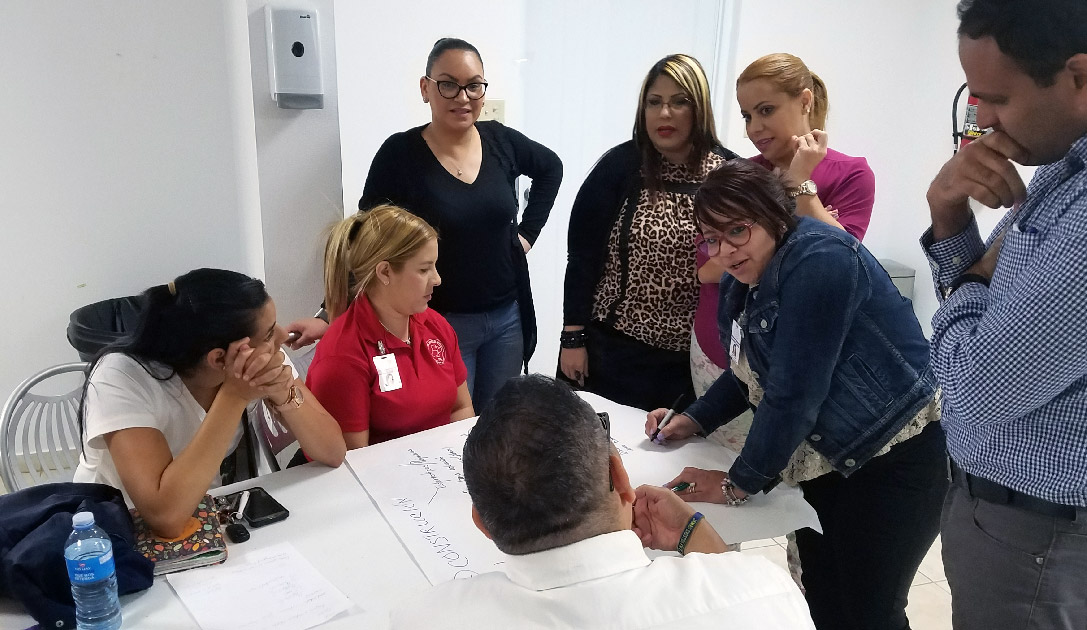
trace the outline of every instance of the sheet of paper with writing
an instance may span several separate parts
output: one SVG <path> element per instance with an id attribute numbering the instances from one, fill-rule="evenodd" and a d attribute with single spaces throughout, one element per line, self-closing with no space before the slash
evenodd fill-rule
<path id="1" fill-rule="evenodd" d="M 337 588 L 330 583 L 289 543 L 279 543 L 266 548 L 244 554 L 232 553 L 227 564 L 171 574 L 166 578 L 183 603 L 204 630 L 304 630 L 323 623 L 351 608 L 352 604 Z"/>
<path id="2" fill-rule="evenodd" d="M 661 485 L 675 478 L 686 466 L 727 471 L 737 456 L 735 452 L 718 444 L 699 438 L 661 445 L 652 442 L 644 435 L 645 412 L 613 403 L 593 394 L 583 393 L 582 397 L 595 408 L 610 413 L 612 438 L 622 456 L 632 484 L 636 487 L 643 484 Z M 806 526 L 821 531 L 815 510 L 804 499 L 799 489 L 780 484 L 769 493 L 755 495 L 745 505 L 736 507 L 707 503 L 694 504 L 727 542 L 732 543 L 771 538 Z"/>
<path id="3" fill-rule="evenodd" d="M 471 517 L 471 503 L 462 475 L 461 455 L 466 437 L 475 422 L 473 418 L 386 442 L 347 452 L 347 462 L 386 519 L 432 584 L 501 569 L 503 555 L 475 526 Z"/>
<path id="4" fill-rule="evenodd" d="M 472 524 L 471 503 L 462 475 L 461 455 L 465 439 L 475 420 L 469 419 L 395 440 L 348 452 L 346 461 L 432 584 L 502 569 L 503 554 Z M 722 446 L 696 438 L 682 443 L 660 446 L 648 441 L 644 434 L 645 412 L 612 403 L 599 396 L 581 394 L 596 410 L 609 412 L 613 442 L 621 454 L 633 484 L 661 484 L 675 477 L 685 465 L 726 471 L 736 455 Z M 799 527 L 819 525 L 813 509 L 805 502 L 797 489 L 780 486 L 770 493 L 753 498 L 748 504 L 735 508 L 703 503 L 695 504 L 729 543 L 780 536 Z"/>

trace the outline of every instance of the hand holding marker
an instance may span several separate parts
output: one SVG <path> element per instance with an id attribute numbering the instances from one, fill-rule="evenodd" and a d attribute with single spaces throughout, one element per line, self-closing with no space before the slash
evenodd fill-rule
<path id="1" fill-rule="evenodd" d="M 652 441 L 662 446 L 666 439 L 660 436 L 661 431 L 672 419 L 677 413 L 677 409 L 679 409 L 687 393 L 683 393 L 675 400 L 673 404 L 668 410 L 666 414 L 658 425 L 651 438 Z"/>

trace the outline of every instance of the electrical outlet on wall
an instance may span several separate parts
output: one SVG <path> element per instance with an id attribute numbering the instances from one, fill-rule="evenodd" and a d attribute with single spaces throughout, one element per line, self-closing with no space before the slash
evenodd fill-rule
<path id="1" fill-rule="evenodd" d="M 505 124 L 504 113 L 504 100 L 498 99 L 487 99 L 484 104 L 480 116 L 478 120 L 496 120 L 501 123 Z"/>

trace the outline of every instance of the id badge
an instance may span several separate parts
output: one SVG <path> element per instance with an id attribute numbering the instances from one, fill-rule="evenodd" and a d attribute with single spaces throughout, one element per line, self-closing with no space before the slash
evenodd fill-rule
<path id="1" fill-rule="evenodd" d="M 373 357 L 373 361 L 377 371 L 379 387 L 381 392 L 385 392 L 394 391 L 402 388 L 402 382 L 399 374 L 396 360 L 394 354 L 384 354 Z"/>
<path id="2" fill-rule="evenodd" d="M 736 364 L 739 360 L 741 344 L 743 335 L 741 327 L 736 320 L 733 320 L 731 328 L 731 337 L 729 345 L 729 355 L 732 362 Z"/>

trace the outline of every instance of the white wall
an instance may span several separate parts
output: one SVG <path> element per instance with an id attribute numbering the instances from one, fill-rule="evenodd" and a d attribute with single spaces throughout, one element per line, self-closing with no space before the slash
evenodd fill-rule
<path id="1" fill-rule="evenodd" d="M 6 1 L 0 27 L 0 81 L 4 95 L 0 110 L 0 212 L 4 225 L 0 238 L 4 280 L 0 296 L 0 328 L 5 334 L 0 369 L 0 397 L 5 397 L 21 379 L 48 365 L 78 359 L 64 336 L 70 311 L 100 299 L 131 294 L 199 266 L 226 267 L 261 276 L 263 258 L 248 60 L 245 54 L 245 5 L 211 0 L 176 2 L 136 0 L 89 0 L 78 2 Z"/>
<path id="2" fill-rule="evenodd" d="M 324 92 L 324 109 L 304 110 L 280 109 L 270 95 L 266 46 L 265 4 L 279 5 L 264 0 L 247 0 L 249 53 L 251 57 L 252 94 L 259 179 L 259 193 L 262 216 L 265 282 L 276 303 L 278 322 L 285 324 L 301 317 L 312 315 L 322 300 L 322 254 L 328 226 L 343 216 L 336 50 L 336 23 L 333 0 L 305 0 L 302 6 L 315 10 L 318 21 Z"/>
<path id="3" fill-rule="evenodd" d="M 77 358 L 64 336 L 69 312 L 87 303 L 135 293 L 200 266 L 229 268 L 265 279 L 283 322 L 311 313 L 320 300 L 322 230 L 342 214 L 334 7 L 333 0 L 306 0 L 305 5 L 319 11 L 326 95 L 324 110 L 280 110 L 269 97 L 262 0 L 203 0 L 181 3 L 171 0 L 94 0 L 80 3 L 30 0 L 6 3 L 0 33 L 6 52 L 0 59 L 0 81 L 7 97 L 0 106 L 0 210 L 6 229 L 0 232 L 0 254 L 6 271 L 0 298 L 0 326 L 7 332 L 0 362 L 0 399 L 37 369 Z"/>
<path id="4" fill-rule="evenodd" d="M 409 3 L 338 2 L 336 21 L 344 208 L 347 213 L 356 211 L 373 155 L 388 135 L 429 122 L 431 110 L 421 100 L 418 81 L 425 71 L 426 58 L 434 42 L 441 37 L 458 37 L 473 43 L 481 52 L 489 85 L 487 98 L 507 100 L 506 123 L 518 127 L 523 119 L 519 76 L 519 60 L 524 58 L 525 35 L 524 0 L 462 4 L 438 0 L 416 0 Z"/>

